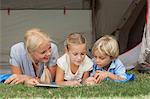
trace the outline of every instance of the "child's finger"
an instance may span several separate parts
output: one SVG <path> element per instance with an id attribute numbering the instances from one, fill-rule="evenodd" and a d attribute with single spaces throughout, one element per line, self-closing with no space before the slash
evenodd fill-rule
<path id="1" fill-rule="evenodd" d="M 94 78 L 97 79 L 98 78 L 100 74 L 99 73 L 95 73 Z"/>

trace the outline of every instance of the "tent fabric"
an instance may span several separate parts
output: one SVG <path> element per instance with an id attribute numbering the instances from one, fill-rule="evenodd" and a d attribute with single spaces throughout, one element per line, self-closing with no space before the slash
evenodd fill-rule
<path id="1" fill-rule="evenodd" d="M 146 15 L 146 22 L 143 36 L 142 41 L 141 50 L 140 55 L 138 61 L 140 63 L 144 63 L 146 58 L 146 55 L 147 51 L 150 52 L 150 1 L 147 0 L 147 7 L 148 7 Z"/>
<path id="2" fill-rule="evenodd" d="M 118 56 L 120 57 L 117 57 L 121 60 L 126 67 L 127 70 L 130 69 L 134 68 L 137 64 L 139 56 L 141 49 L 141 43 L 137 45 L 137 46 L 130 50 Z"/>

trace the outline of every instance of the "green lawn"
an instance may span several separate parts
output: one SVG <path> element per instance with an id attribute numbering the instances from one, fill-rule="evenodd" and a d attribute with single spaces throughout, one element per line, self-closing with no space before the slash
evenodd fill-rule
<path id="1" fill-rule="evenodd" d="M 125 83 L 117 83 L 109 81 L 105 81 L 98 85 L 94 86 L 88 86 L 72 87 L 54 88 L 50 88 L 32 87 L 27 87 L 23 85 L 12 85 L 0 84 L 0 97 L 3 98 L 23 98 L 21 97 L 28 98 L 30 97 L 35 98 L 33 97 L 40 98 L 79 98 L 89 98 L 98 97 L 106 99 L 107 98 L 112 99 L 116 98 L 120 99 L 124 98 L 143 99 L 150 99 L 150 75 L 148 74 L 139 74 L 137 73 L 134 81 L 132 81 Z"/>

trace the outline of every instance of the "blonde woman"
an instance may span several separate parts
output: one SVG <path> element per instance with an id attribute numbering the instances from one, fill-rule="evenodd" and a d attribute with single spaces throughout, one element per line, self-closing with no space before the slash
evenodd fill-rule
<path id="1" fill-rule="evenodd" d="M 90 77 L 85 81 L 90 82 L 92 83 L 90 84 L 95 84 L 100 82 L 104 80 L 104 79 L 109 80 L 107 79 L 112 80 L 116 82 L 125 82 L 131 80 L 135 79 L 134 78 L 134 75 L 127 74 L 126 71 L 125 67 L 122 62 L 118 59 L 119 52 L 119 48 L 118 43 L 114 37 L 109 35 L 106 35 L 102 37 L 96 41 L 93 47 L 92 52 L 94 57 L 93 59 L 94 63 L 92 73 L 91 71 L 90 76 L 93 76 L 91 77 Z"/>
<path id="2" fill-rule="evenodd" d="M 84 81 L 88 76 L 89 78 L 89 71 L 93 69 L 92 68 L 93 63 L 91 59 L 86 55 L 86 42 L 85 38 L 80 34 L 82 33 L 72 33 L 68 35 L 65 42 L 65 47 L 66 53 L 57 60 L 57 65 L 58 65 L 56 73 L 56 84 L 70 86 L 76 86 L 80 85 L 82 81 Z"/>
<path id="3" fill-rule="evenodd" d="M 21 42 L 16 44 L 11 47 L 10 56 L 10 64 L 12 69 L 12 73 L 16 75 L 14 76 L 13 76 L 6 80 L 5 83 L 17 84 L 20 83 L 27 81 L 32 78 L 33 78 L 30 83 L 35 84 L 41 81 L 41 77 L 42 79 L 42 83 L 46 83 L 48 82 L 44 82 L 42 76 L 44 68 L 46 68 L 49 70 L 51 77 L 49 80 L 53 81 L 55 76 L 56 68 L 56 61 L 58 57 L 58 51 L 57 47 L 53 42 L 52 44 L 51 40 L 47 34 L 39 29 L 35 29 L 32 29 L 26 32 L 24 38 L 24 42 Z M 45 77 L 44 80 L 46 79 Z"/>

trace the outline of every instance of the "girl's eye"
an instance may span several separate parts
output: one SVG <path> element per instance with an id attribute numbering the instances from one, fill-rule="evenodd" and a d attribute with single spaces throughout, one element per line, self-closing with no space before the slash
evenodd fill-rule
<path id="1" fill-rule="evenodd" d="M 85 55 L 85 53 L 81 53 L 81 55 Z"/>

